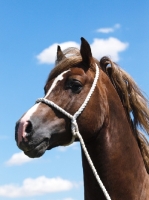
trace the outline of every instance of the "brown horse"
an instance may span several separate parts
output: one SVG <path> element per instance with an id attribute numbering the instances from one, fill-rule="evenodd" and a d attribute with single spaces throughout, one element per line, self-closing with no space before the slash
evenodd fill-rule
<path id="1" fill-rule="evenodd" d="M 92 86 L 96 72 L 97 65 L 100 73 L 99 77 L 91 97 L 83 111 L 76 120 L 78 125 L 79 131 L 83 139 L 88 152 L 96 169 L 112 200 L 149 200 L 149 157 L 148 142 L 138 129 L 142 128 L 149 134 L 149 115 L 148 102 L 143 95 L 131 77 L 108 58 L 104 57 L 99 61 L 92 56 L 91 48 L 85 39 L 81 37 L 81 46 L 80 50 L 73 48 L 69 48 L 62 52 L 58 45 L 56 65 L 49 75 L 44 88 L 45 93 L 45 97 L 26 112 L 19 120 L 16 125 L 16 131 L 15 136 L 18 147 L 23 150 L 25 154 L 32 158 L 42 156 L 46 150 L 51 149 L 60 145 L 64 145 L 69 144 L 72 140 L 71 125 L 71 121 L 69 117 L 62 112 L 65 111 L 72 116 L 78 111 L 84 101 Z M 84 151 L 82 151 L 82 157 L 84 177 L 84 188 L 85 200 L 105 200 L 106 198 L 103 192 L 99 186 L 96 180 L 85 156 Z M 53 102 L 58 108 L 49 103 L 47 102 Z M 74 141 L 78 141 L 77 136 Z"/>

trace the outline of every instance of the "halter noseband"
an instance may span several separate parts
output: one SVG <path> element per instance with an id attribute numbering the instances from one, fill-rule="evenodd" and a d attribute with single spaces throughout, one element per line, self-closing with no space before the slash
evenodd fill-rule
<path id="1" fill-rule="evenodd" d="M 53 102 L 47 99 L 43 98 L 41 98 L 37 99 L 36 103 L 37 103 L 41 102 L 53 107 L 65 115 L 69 118 L 71 119 L 71 126 L 72 138 L 70 142 L 66 145 L 63 146 L 65 146 L 69 145 L 74 142 L 75 138 L 78 137 L 82 146 L 82 148 L 85 154 L 91 168 L 94 174 L 96 179 L 102 190 L 107 200 L 111 200 L 110 196 L 109 195 L 98 174 L 89 155 L 82 137 L 79 131 L 78 125 L 76 120 L 77 118 L 82 112 L 85 108 L 91 97 L 91 96 L 93 93 L 97 84 L 97 83 L 99 76 L 99 68 L 97 64 L 95 64 L 96 66 L 96 71 L 94 80 L 89 92 L 85 100 L 81 106 L 78 110 L 74 115 L 72 115 L 59 106 Z"/>

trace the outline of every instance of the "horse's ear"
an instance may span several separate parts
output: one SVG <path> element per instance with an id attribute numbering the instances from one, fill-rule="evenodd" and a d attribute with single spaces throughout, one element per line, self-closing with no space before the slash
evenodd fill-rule
<path id="1" fill-rule="evenodd" d="M 81 38 L 81 46 L 80 51 L 82 58 L 83 63 L 87 66 L 90 67 L 91 66 L 92 58 L 92 54 L 90 46 L 88 42 L 82 37 Z"/>
<path id="2" fill-rule="evenodd" d="M 58 44 L 57 49 L 57 57 L 56 61 L 57 63 L 64 59 L 65 57 L 65 56 L 62 51 L 60 46 Z"/>

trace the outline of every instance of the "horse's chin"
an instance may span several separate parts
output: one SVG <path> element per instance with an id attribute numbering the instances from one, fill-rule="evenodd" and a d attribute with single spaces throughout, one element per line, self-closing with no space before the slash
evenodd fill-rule
<path id="1" fill-rule="evenodd" d="M 51 150 L 51 149 L 56 147 L 59 146 L 63 146 L 65 144 L 69 143 L 69 140 L 68 142 L 64 142 L 61 138 L 61 142 L 58 142 L 54 139 L 57 137 L 52 136 L 54 137 L 49 137 L 49 138 L 47 137 L 43 139 L 42 140 L 41 142 L 37 144 L 33 143 L 33 141 L 32 142 L 33 144 L 31 146 L 30 142 L 28 145 L 24 143 L 21 143 L 19 147 L 20 149 L 24 151 L 24 154 L 31 158 L 36 158 L 40 157 L 44 154 L 46 150 Z M 55 133 L 54 135 L 56 135 Z"/>
<path id="2" fill-rule="evenodd" d="M 49 146 L 49 142 L 47 139 L 43 141 L 32 149 L 28 151 L 24 151 L 25 155 L 26 155 L 31 158 L 37 158 L 42 156 L 48 148 Z"/>

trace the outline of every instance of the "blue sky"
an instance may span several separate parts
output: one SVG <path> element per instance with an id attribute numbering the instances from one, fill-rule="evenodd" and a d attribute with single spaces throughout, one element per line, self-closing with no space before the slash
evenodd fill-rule
<path id="1" fill-rule="evenodd" d="M 0 0 L 0 89 L 1 93 L 0 108 L 0 199 L 39 200 L 83 200 L 83 182 L 81 156 L 79 143 L 76 143 L 69 147 L 65 148 L 59 147 L 46 152 L 40 159 L 30 159 L 24 156 L 22 152 L 17 148 L 14 138 L 14 131 L 15 123 L 34 103 L 36 99 L 43 96 L 43 88 L 47 77 L 54 64 L 54 60 L 56 53 L 56 48 L 57 44 L 61 45 L 62 49 L 71 46 L 79 46 L 80 42 L 80 36 L 86 38 L 91 45 L 94 57 L 99 58 L 105 54 L 109 56 L 131 75 L 148 97 L 149 95 L 149 21 L 149 1 L 129 1 L 115 0 L 111 1 L 101 0 L 66 1 L 30 0 Z"/>

